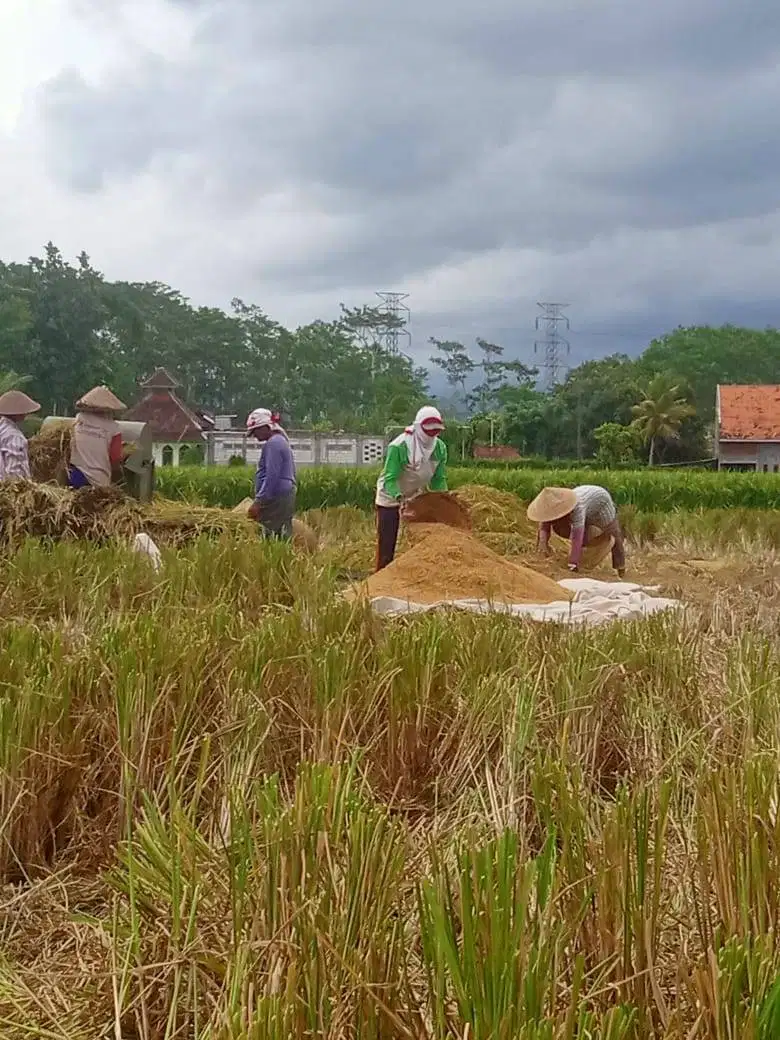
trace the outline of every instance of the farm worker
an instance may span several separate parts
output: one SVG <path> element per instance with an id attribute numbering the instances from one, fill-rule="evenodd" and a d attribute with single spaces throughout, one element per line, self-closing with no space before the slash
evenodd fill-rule
<path id="1" fill-rule="evenodd" d="M 18 478 L 31 479 L 27 439 L 19 427 L 24 418 L 40 410 L 40 405 L 21 391 L 12 390 L 0 395 L 0 480 Z"/>
<path id="2" fill-rule="evenodd" d="M 623 536 L 614 502 L 606 488 L 593 485 L 583 485 L 571 489 L 552 487 L 544 488 L 528 507 L 527 514 L 529 519 L 539 524 L 538 543 L 541 550 L 549 555 L 549 537 L 553 530 L 562 537 L 570 539 L 569 571 L 575 572 L 579 569 L 583 550 L 588 541 L 588 528 L 597 527 L 601 533 L 610 535 L 614 540 L 612 550 L 612 563 L 619 576 L 623 578 L 625 571 L 625 554 Z"/>
<path id="3" fill-rule="evenodd" d="M 377 544 L 376 571 L 381 570 L 394 560 L 401 516 L 407 503 L 413 498 L 427 490 L 444 492 L 448 490 L 446 475 L 447 448 L 440 436 L 444 429 L 444 422 L 439 411 L 430 405 L 419 410 L 411 426 L 389 444 L 382 472 L 378 480 L 375 500 L 377 519 Z"/>
<path id="4" fill-rule="evenodd" d="M 82 396 L 76 404 L 76 420 L 71 433 L 70 454 L 68 469 L 68 485 L 75 489 L 89 486 L 107 487 L 121 474 L 123 458 L 122 437 L 116 416 L 124 411 L 126 407 L 106 386 L 97 386 Z"/>
<path id="5" fill-rule="evenodd" d="M 296 469 L 292 451 L 287 434 L 279 423 L 279 416 L 264 408 L 256 408 L 247 418 L 247 433 L 263 445 L 256 473 L 254 502 L 249 510 L 249 516 L 259 522 L 264 536 L 284 540 L 291 540 L 296 501 Z"/>

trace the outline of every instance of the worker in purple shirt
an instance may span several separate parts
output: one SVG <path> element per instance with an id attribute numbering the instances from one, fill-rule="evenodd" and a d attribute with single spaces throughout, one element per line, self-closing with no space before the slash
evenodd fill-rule
<path id="1" fill-rule="evenodd" d="M 296 501 L 296 471 L 291 447 L 286 433 L 279 423 L 279 417 L 267 409 L 257 408 L 247 418 L 247 434 L 260 442 L 263 446 L 256 473 L 254 501 L 248 515 L 259 523 L 265 537 L 288 540 L 292 537 L 292 527 Z"/>

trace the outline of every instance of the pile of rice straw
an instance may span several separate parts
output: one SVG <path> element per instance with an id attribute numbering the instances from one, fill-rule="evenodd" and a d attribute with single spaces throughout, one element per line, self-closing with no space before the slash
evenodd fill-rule
<path id="1" fill-rule="evenodd" d="M 202 536 L 213 537 L 242 535 L 249 537 L 256 533 L 256 526 L 245 514 L 241 515 L 226 509 L 198 506 L 183 502 L 158 499 L 143 509 L 143 521 L 142 528 L 157 544 L 173 546 L 183 545 Z"/>
<path id="2" fill-rule="evenodd" d="M 158 545 L 178 547 L 203 536 L 214 538 L 225 536 L 257 537 L 257 525 L 243 512 L 197 506 L 186 503 L 159 499 L 144 507 L 115 487 L 91 487 L 75 490 L 49 483 L 41 484 L 23 480 L 0 481 L 0 543 L 14 547 L 30 536 L 55 540 L 82 539 L 99 542 L 117 538 L 126 539 L 144 531 Z M 311 552 L 318 546 L 317 535 L 301 521 L 295 520 L 293 543 Z"/>
<path id="3" fill-rule="evenodd" d="M 0 481 L 0 539 L 7 545 L 17 545 L 28 536 L 54 539 L 83 538 L 100 542 L 112 538 L 132 536 L 142 528 L 142 515 L 139 505 L 116 488 L 97 488 L 89 487 L 73 491 L 51 484 L 38 484 L 23 480 Z"/>
<path id="4" fill-rule="evenodd" d="M 68 419 L 61 422 L 52 423 L 29 439 L 28 448 L 31 474 L 32 480 L 41 483 L 52 483 L 65 484 L 67 468 L 70 457 L 71 432 L 74 420 Z M 127 441 L 123 446 L 123 454 L 126 460 L 135 449 L 136 443 Z"/>
<path id="5" fill-rule="evenodd" d="M 40 483 L 65 483 L 66 467 L 70 457 L 70 446 L 72 422 L 53 423 L 30 438 L 28 446 L 31 475 L 33 480 Z"/>

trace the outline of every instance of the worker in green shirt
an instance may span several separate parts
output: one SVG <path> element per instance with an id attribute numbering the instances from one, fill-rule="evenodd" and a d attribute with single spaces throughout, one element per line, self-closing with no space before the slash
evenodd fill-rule
<path id="1" fill-rule="evenodd" d="M 430 405 L 419 410 L 412 425 L 389 444 L 382 473 L 378 479 L 376 496 L 377 528 L 377 550 L 376 569 L 380 570 L 393 561 L 401 517 L 406 505 L 411 499 L 427 490 L 444 492 L 448 490 L 446 476 L 447 450 L 439 435 L 445 430 L 441 413 Z"/>

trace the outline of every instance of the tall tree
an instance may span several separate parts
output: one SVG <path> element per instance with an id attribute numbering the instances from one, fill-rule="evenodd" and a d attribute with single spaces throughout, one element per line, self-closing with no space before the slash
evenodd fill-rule
<path id="1" fill-rule="evenodd" d="M 430 361 L 443 371 L 450 386 L 457 388 L 465 395 L 467 381 L 477 366 L 462 343 L 455 341 L 444 341 L 431 337 L 429 341 L 436 353 L 431 356 Z"/>
<path id="2" fill-rule="evenodd" d="M 549 457 L 556 454 L 561 439 L 560 430 L 565 417 L 561 404 L 554 396 L 536 389 L 531 386 L 524 385 L 507 392 L 506 402 L 503 410 L 500 434 L 503 441 L 515 447 L 524 455 L 541 455 Z"/>
<path id="3" fill-rule="evenodd" d="M 497 393 L 502 385 L 505 368 L 502 358 L 504 353 L 504 347 L 481 338 L 477 338 L 476 345 L 483 359 L 475 365 L 482 370 L 483 380 L 472 392 L 469 396 L 469 401 L 479 412 L 486 413 L 497 407 Z"/>
<path id="4" fill-rule="evenodd" d="M 72 410 L 77 397 L 95 383 L 109 380 L 111 372 L 109 352 L 100 334 L 107 315 L 103 294 L 102 276 L 94 269 L 85 253 L 80 255 L 75 266 L 68 264 L 54 245 L 49 242 L 42 257 L 32 257 L 27 265 L 8 265 L 4 272 L 6 283 L 10 282 L 14 291 L 25 300 L 29 309 L 30 322 L 20 354 L 30 378 L 31 392 L 47 409 Z"/>
<path id="5" fill-rule="evenodd" d="M 616 354 L 605 358 L 587 361 L 569 372 L 565 380 L 552 391 L 560 404 L 563 415 L 561 433 L 566 441 L 556 449 L 561 455 L 582 458 L 590 455 L 598 448 L 593 432 L 604 423 L 611 422 L 627 425 L 632 419 L 631 409 L 639 397 L 634 362 L 625 355 Z"/>
<path id="6" fill-rule="evenodd" d="M 637 373 L 643 379 L 650 380 L 656 373 L 663 372 L 674 382 L 690 386 L 697 413 L 707 422 L 714 418 L 717 383 L 780 383 L 780 331 L 773 329 L 761 330 L 725 325 L 720 327 L 700 326 L 680 328 L 653 341 L 636 362 Z"/>
<path id="7" fill-rule="evenodd" d="M 686 418 L 694 414 L 695 409 L 683 396 L 679 386 L 670 384 L 667 376 L 658 375 L 651 382 L 644 397 L 632 410 L 635 418 L 633 424 L 642 437 L 645 444 L 649 446 L 648 465 L 652 466 L 656 459 L 656 449 L 659 441 L 679 439 L 681 427 Z"/>

